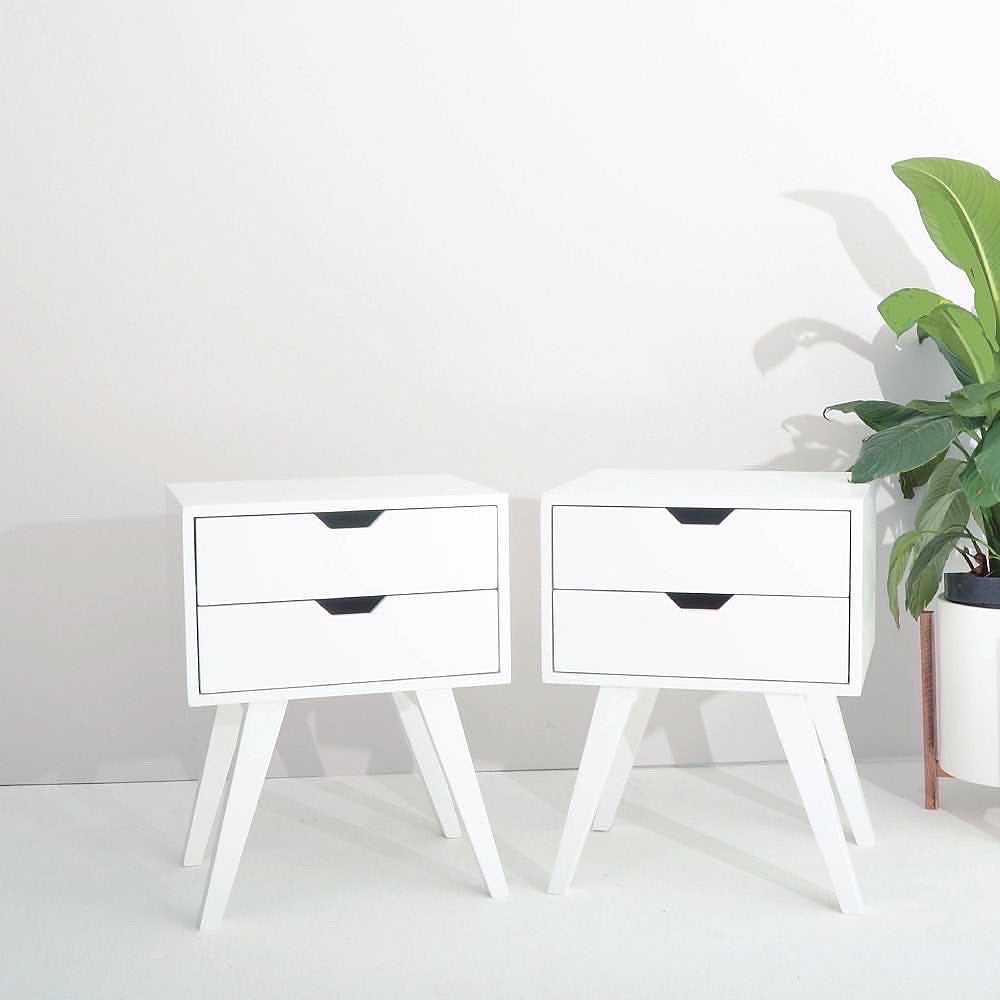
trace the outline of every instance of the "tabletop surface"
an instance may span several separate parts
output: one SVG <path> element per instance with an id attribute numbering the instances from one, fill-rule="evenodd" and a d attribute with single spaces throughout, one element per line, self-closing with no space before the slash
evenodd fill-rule
<path id="1" fill-rule="evenodd" d="M 168 484 L 167 489 L 183 507 L 273 504 L 315 504 L 317 509 L 334 509 L 340 504 L 372 503 L 375 507 L 401 501 L 435 498 L 466 503 L 498 496 L 497 490 L 447 474 L 419 475 L 355 477 L 293 480 L 197 482 Z"/>
<path id="2" fill-rule="evenodd" d="M 800 504 L 807 507 L 818 507 L 832 503 L 855 505 L 861 503 L 873 487 L 869 484 L 851 484 L 846 471 L 812 472 L 760 470 L 670 470 L 648 469 L 597 469 L 544 493 L 546 502 L 561 504 L 684 506 L 767 506 L 790 507 Z"/>

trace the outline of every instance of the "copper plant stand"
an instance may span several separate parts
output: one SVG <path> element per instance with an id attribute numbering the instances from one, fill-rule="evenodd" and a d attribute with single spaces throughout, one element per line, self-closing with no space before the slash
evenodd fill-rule
<path id="1" fill-rule="evenodd" d="M 922 703 L 924 778 L 924 805 L 926 809 L 933 810 L 939 808 L 939 778 L 951 776 L 939 765 L 937 739 L 937 703 L 933 611 L 923 611 L 919 619 Z"/>

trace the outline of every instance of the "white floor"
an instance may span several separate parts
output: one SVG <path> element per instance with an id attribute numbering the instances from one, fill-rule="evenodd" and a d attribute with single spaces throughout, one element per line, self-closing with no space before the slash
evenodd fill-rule
<path id="1" fill-rule="evenodd" d="M 440 838 L 416 776 L 267 781 L 223 929 L 200 935 L 194 927 L 205 872 L 178 864 L 194 787 L 191 783 L 7 787 L 0 794 L 0 999 L 12 998 L 352 998 L 719 998 L 857 998 L 991 997 L 1000 995 L 1000 792 L 945 780 L 942 811 L 928 814 L 920 806 L 920 768 L 908 761 L 861 768 L 879 841 L 873 850 L 852 849 L 869 911 L 862 917 L 843 917 L 838 911 L 785 765 L 636 770 L 614 830 L 590 836 L 571 894 L 559 899 L 543 892 L 574 777 L 572 772 L 489 773 L 480 777 L 513 893 L 505 902 L 484 895 L 467 841 Z"/>

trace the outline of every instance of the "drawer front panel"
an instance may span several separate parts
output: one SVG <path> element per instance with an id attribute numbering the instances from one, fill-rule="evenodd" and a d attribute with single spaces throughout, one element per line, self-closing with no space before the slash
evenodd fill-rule
<path id="1" fill-rule="evenodd" d="M 199 605 L 284 601 L 378 594 L 398 594 L 495 589 L 497 585 L 498 508 L 491 506 L 388 510 L 361 516 L 293 514 L 196 518 L 195 528 L 197 589 Z"/>
<path id="2" fill-rule="evenodd" d="M 566 590 L 553 592 L 553 671 L 567 673 L 807 682 L 847 683 L 849 679 L 849 600 L 842 598 L 732 596 L 715 610 L 679 606 L 664 593 L 608 593 Z"/>
<path id="3" fill-rule="evenodd" d="M 606 590 L 712 592 L 743 594 L 844 597 L 849 595 L 850 567 L 850 511 L 739 509 L 715 512 L 698 524 L 699 509 L 640 507 L 553 506 L 553 583 L 556 588 Z"/>
<path id="4" fill-rule="evenodd" d="M 499 673 L 499 627 L 497 591 L 474 591 L 462 593 L 414 595 L 384 598 L 367 611 L 371 602 L 300 601 L 285 603 L 200 607 L 197 611 L 200 691 L 204 694 L 494 673 Z"/>

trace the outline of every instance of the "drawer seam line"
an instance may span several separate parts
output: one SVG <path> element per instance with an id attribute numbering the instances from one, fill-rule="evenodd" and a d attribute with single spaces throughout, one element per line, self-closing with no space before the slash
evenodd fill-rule
<path id="1" fill-rule="evenodd" d="M 342 596 L 355 598 L 376 596 L 384 598 L 411 596 L 429 596 L 470 593 L 486 593 L 498 591 L 499 587 L 468 588 L 449 590 L 389 593 L 381 594 L 351 594 Z M 338 599 L 327 596 L 322 597 L 282 599 L 263 601 L 242 601 L 238 602 L 198 603 L 197 608 L 250 606 L 259 605 L 299 603 L 314 603 L 320 600 Z"/>
<path id="2" fill-rule="evenodd" d="M 632 594 L 655 594 L 666 595 L 672 591 L 639 589 L 562 587 L 553 587 L 553 592 L 609 593 Z M 735 597 L 740 596 L 786 598 L 850 600 L 850 594 L 800 594 L 741 592 L 732 592 L 731 596 Z M 700 594 L 731 593 L 727 591 L 707 591 L 697 590 L 684 592 Z"/>

